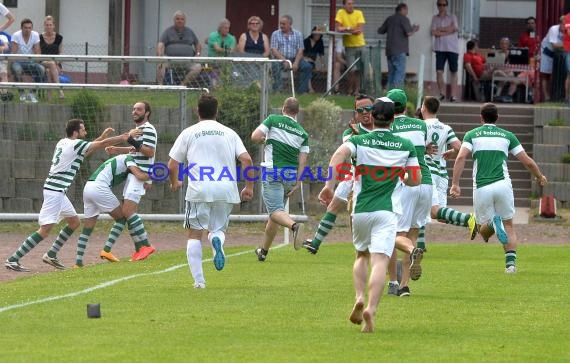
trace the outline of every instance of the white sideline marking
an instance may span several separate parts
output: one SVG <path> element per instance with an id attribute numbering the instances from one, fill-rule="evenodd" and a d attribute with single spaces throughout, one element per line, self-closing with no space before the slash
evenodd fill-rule
<path id="1" fill-rule="evenodd" d="M 130 275 L 117 279 L 105 282 L 79 291 L 66 294 L 63 295 L 51 296 L 44 298 L 23 303 L 0 307 L 0 313 L 11 310 L 29 306 L 63 299 L 70 298 L 89 293 L 93 291 L 111 286 L 121 282 L 140 277 L 156 275 L 173 271 L 189 265 L 187 263 L 183 264 L 175 265 L 160 271 Z M 250 250 L 240 252 L 228 255 L 225 257 L 234 257 L 246 254 L 252 252 Z M 275 250 L 288 245 L 289 244 L 281 244 L 271 249 Z M 213 260 L 212 258 L 201 261 L 203 262 L 209 262 Z"/>

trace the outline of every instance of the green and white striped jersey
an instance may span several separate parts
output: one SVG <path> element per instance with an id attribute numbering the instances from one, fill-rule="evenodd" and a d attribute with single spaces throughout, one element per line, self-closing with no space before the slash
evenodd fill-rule
<path id="1" fill-rule="evenodd" d="M 345 142 L 352 136 L 354 136 L 352 128 L 348 127 L 343 133 L 342 138 L 343 142 Z M 362 135 L 371 132 L 371 130 L 369 130 L 362 126 L 361 123 L 358 123 L 357 125 L 358 135 Z"/>
<path id="2" fill-rule="evenodd" d="M 416 149 L 418 161 L 421 168 L 422 177 L 421 184 L 425 184 L 432 185 L 431 173 L 426 163 L 425 158 L 427 135 L 427 125 L 421 120 L 403 115 L 399 115 L 395 117 L 390 129 L 394 134 L 407 139 L 412 142 Z"/>
<path id="3" fill-rule="evenodd" d="M 498 181 L 506 179 L 510 180 L 507 164 L 508 153 L 516 155 L 524 150 L 516 136 L 511 132 L 498 127 L 493 124 L 485 124 L 466 133 L 462 145 L 471 151 L 474 160 L 473 169 L 473 174 L 474 188 L 480 188 Z"/>
<path id="4" fill-rule="evenodd" d="M 428 143 L 433 143 L 437 145 L 438 150 L 434 155 L 425 154 L 425 161 L 431 173 L 448 179 L 446 161 L 443 157 L 442 154 L 447 151 L 447 145 L 457 140 L 459 140 L 450 126 L 440 121 L 436 118 L 424 120 L 427 127 L 427 139 Z"/>
<path id="5" fill-rule="evenodd" d="M 401 179 L 393 174 L 405 167 L 419 167 L 416 149 L 410 141 L 394 134 L 387 129 L 372 131 L 368 134 L 352 136 L 345 144 L 351 151 L 351 156 L 356 159 L 356 168 L 362 166 L 371 172 L 355 178 L 353 186 L 355 202 L 354 207 L 354 213 L 359 213 L 379 211 L 391 211 L 399 214 L 403 213 L 400 200 L 402 188 L 397 187 L 402 185 Z"/>
<path id="6" fill-rule="evenodd" d="M 132 166 L 137 166 L 132 155 L 125 154 L 121 154 L 107 160 L 98 167 L 92 174 L 89 179 L 89 181 L 93 181 L 104 184 L 110 187 L 113 187 L 120 184 L 125 181 L 129 173 L 128 168 Z"/>
<path id="7" fill-rule="evenodd" d="M 258 128 L 266 135 L 266 145 L 264 151 L 265 161 L 260 164 L 268 168 L 298 167 L 298 157 L 300 152 L 309 153 L 308 134 L 300 124 L 294 119 L 285 115 L 278 115 L 274 114 L 268 116 Z"/>
<path id="8" fill-rule="evenodd" d="M 156 153 L 157 141 L 158 141 L 156 129 L 151 123 L 147 121 L 143 124 L 136 127 L 143 130 L 143 135 L 136 139 L 137 141 L 142 139 L 143 144 L 155 150 Z M 150 158 L 145 156 L 140 152 L 131 153 L 136 163 L 143 172 L 147 172 L 150 167 L 154 162 L 156 154 Z"/>
<path id="9" fill-rule="evenodd" d="M 73 181 L 78 171 L 91 144 L 92 143 L 81 139 L 75 139 L 63 138 L 56 145 L 50 169 L 48 175 L 44 184 L 44 188 L 64 192 L 66 192 Z"/>

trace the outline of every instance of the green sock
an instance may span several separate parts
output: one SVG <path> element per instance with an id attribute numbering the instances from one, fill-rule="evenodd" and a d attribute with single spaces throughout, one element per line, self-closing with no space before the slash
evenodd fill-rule
<path id="1" fill-rule="evenodd" d="M 438 209 L 437 214 L 437 220 L 444 220 L 446 224 L 450 224 L 467 227 L 468 225 L 468 221 L 470 217 L 470 213 L 463 213 L 451 208 L 443 207 Z"/>
<path id="2" fill-rule="evenodd" d="M 135 250 L 138 252 L 140 248 L 144 245 L 145 246 L 149 246 L 148 237 L 142 220 L 137 214 L 133 214 L 127 221 L 127 225 L 131 236 L 135 245 Z"/>
<path id="3" fill-rule="evenodd" d="M 425 242 L 425 226 L 424 226 L 419 229 L 419 232 L 417 240 L 417 248 L 420 248 L 424 250 L 426 249 Z"/>
<path id="4" fill-rule="evenodd" d="M 126 222 L 126 218 L 123 218 L 116 220 L 109 233 L 107 241 L 105 242 L 104 251 L 107 252 L 111 252 L 111 250 L 114 245 L 114 244 L 124 229 Z"/>
<path id="5" fill-rule="evenodd" d="M 29 236 L 21 245 L 18 249 L 8 260 L 12 262 L 17 261 L 24 256 L 41 242 L 43 239 L 39 233 L 35 232 Z"/>
<path id="6" fill-rule="evenodd" d="M 311 243 L 313 247 L 317 247 L 318 248 L 324 239 L 333 228 L 337 217 L 334 213 L 327 212 L 322 218 L 319 223 L 317 230 L 313 239 Z"/>
<path id="7" fill-rule="evenodd" d="M 85 250 L 86 250 L 89 239 L 90 236 L 93 230 L 93 228 L 83 228 L 83 229 L 79 237 L 77 246 L 76 255 L 76 264 L 80 266 L 83 266 L 83 258 Z"/>
<path id="8" fill-rule="evenodd" d="M 58 237 L 57 237 L 49 251 L 47 253 L 48 256 L 54 259 L 61 248 L 72 234 L 75 231 L 68 226 L 65 226 L 59 233 Z"/>
<path id="9" fill-rule="evenodd" d="M 509 266 L 515 266 L 516 264 L 516 260 L 517 256 L 516 255 L 516 251 L 512 250 L 510 250 L 505 252 L 505 257 L 506 265 L 507 269 Z"/>

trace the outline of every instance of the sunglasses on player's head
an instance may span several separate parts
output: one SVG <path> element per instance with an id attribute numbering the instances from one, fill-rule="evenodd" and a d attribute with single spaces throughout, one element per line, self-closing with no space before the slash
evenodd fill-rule
<path id="1" fill-rule="evenodd" d="M 371 112 L 373 108 L 374 107 L 370 105 L 370 106 L 359 107 L 354 110 L 358 113 L 368 112 Z"/>

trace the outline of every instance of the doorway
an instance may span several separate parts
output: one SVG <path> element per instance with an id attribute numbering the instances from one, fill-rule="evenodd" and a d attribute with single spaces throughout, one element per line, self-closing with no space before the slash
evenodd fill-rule
<path id="1" fill-rule="evenodd" d="M 279 10 L 279 0 L 226 0 L 226 17 L 231 23 L 230 33 L 236 37 L 236 40 L 239 40 L 240 35 L 247 30 L 247 19 L 252 16 L 257 16 L 261 18 L 263 22 L 263 27 L 262 32 L 270 38 L 273 31 L 278 30 Z"/>

